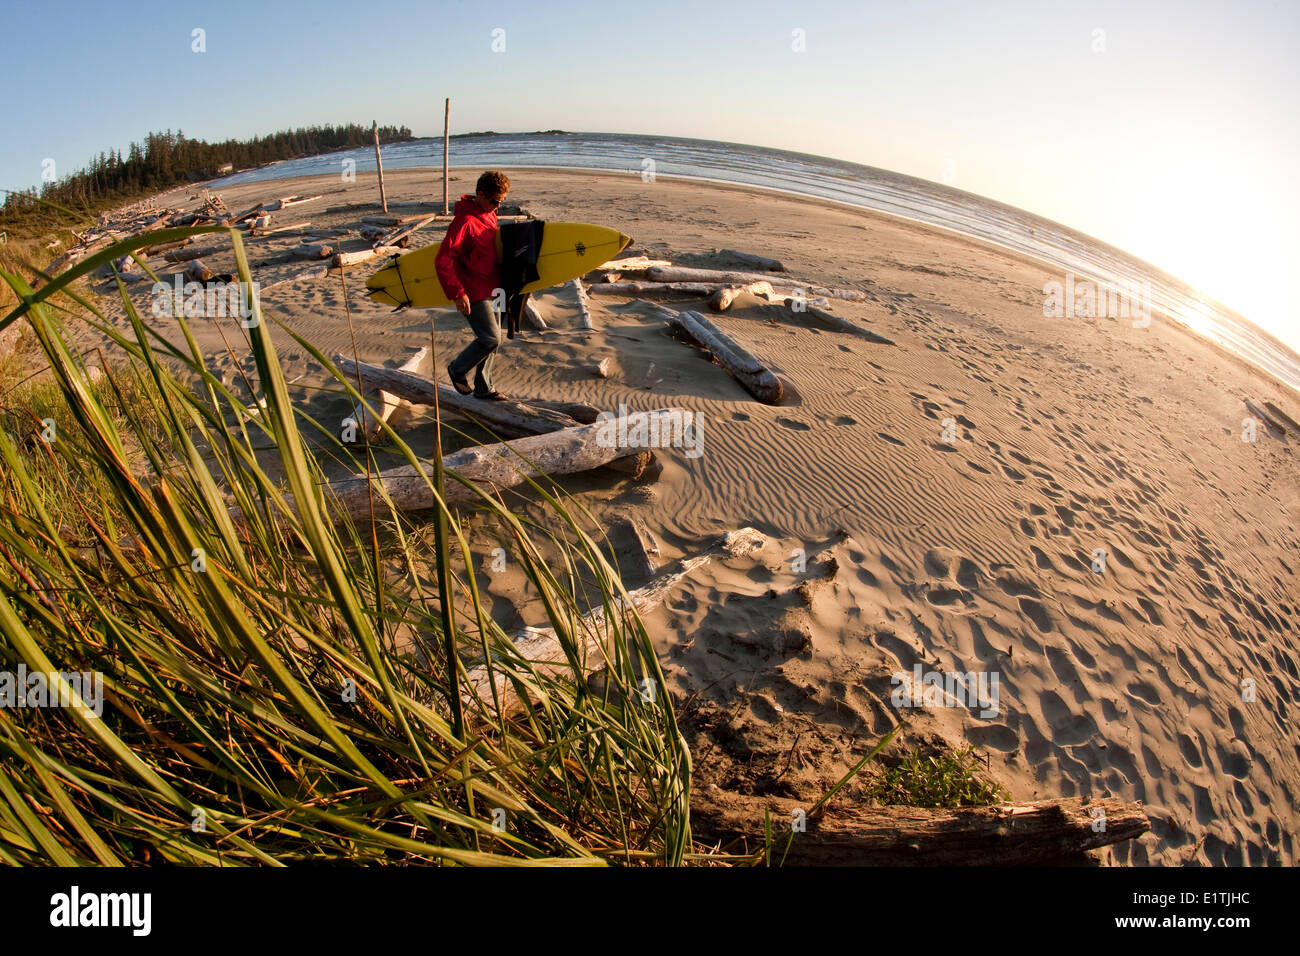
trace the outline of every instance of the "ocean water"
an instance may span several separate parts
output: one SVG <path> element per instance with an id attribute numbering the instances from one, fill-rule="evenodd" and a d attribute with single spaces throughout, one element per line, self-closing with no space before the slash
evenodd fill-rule
<path id="1" fill-rule="evenodd" d="M 1241 315 L 1194 289 L 1187 283 L 1115 247 L 1040 216 L 948 186 L 860 164 L 763 147 L 689 139 L 602 133 L 490 134 L 451 140 L 450 165 L 457 167 L 539 167 L 607 170 L 639 177 L 651 167 L 656 176 L 682 177 L 737 183 L 826 199 L 897 215 L 985 240 L 1033 257 L 1055 268 L 1063 285 L 1068 273 L 1123 295 L 1139 291 L 1152 309 L 1192 328 L 1300 392 L 1300 355 Z M 357 171 L 374 170 L 373 147 L 286 161 L 219 179 L 213 187 L 292 177 L 339 173 L 344 159 L 354 160 Z M 385 169 L 442 168 L 442 139 L 428 139 L 383 147 Z M 1105 312 L 1105 292 L 1098 299 Z"/>

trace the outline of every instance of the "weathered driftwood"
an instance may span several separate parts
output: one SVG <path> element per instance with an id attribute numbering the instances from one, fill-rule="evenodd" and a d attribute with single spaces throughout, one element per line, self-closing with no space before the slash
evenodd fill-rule
<path id="1" fill-rule="evenodd" d="M 752 268 L 772 272 L 786 272 L 785 267 L 780 261 L 762 256 L 722 248 L 718 253 L 739 261 Z"/>
<path id="2" fill-rule="evenodd" d="M 609 377 L 610 372 L 611 360 L 607 357 L 600 360 L 592 369 L 592 374 L 599 378 L 605 379 Z"/>
<path id="3" fill-rule="evenodd" d="M 522 311 L 522 317 L 528 321 L 535 330 L 542 331 L 546 331 L 550 328 L 534 304 L 530 299 L 524 303 Z"/>
<path id="4" fill-rule="evenodd" d="M 334 250 L 332 246 L 320 243 L 308 243 L 304 242 L 293 248 L 292 253 L 295 257 L 310 259 L 325 259 L 334 256 Z"/>
<path id="5" fill-rule="evenodd" d="M 214 279 L 216 274 L 199 259 L 194 258 L 186 264 L 184 272 L 185 277 L 190 281 L 201 283 L 205 283 Z"/>
<path id="6" fill-rule="evenodd" d="M 390 231 L 391 227 L 386 227 L 373 224 L 363 224 L 359 230 L 361 237 L 372 241 L 377 240 Z"/>
<path id="7" fill-rule="evenodd" d="M 360 379 L 364 389 L 386 391 L 414 404 L 430 406 L 436 403 L 439 407 L 476 420 L 492 432 L 507 437 L 534 435 L 575 426 L 579 423 L 568 415 L 548 408 L 541 408 L 514 401 L 486 401 L 459 394 L 454 388 L 399 369 L 391 369 L 363 362 L 358 363 L 342 355 L 335 355 L 333 361 L 350 382 Z"/>
<path id="8" fill-rule="evenodd" d="M 419 221 L 428 217 L 427 213 L 402 216 L 368 216 L 361 219 L 362 224 L 379 226 L 389 229 L 398 226 Z"/>
<path id="9" fill-rule="evenodd" d="M 422 217 L 413 223 L 405 223 L 392 230 L 375 241 L 375 246 L 400 246 L 405 247 L 409 242 L 409 238 L 412 234 L 438 218 L 435 214 Z"/>
<path id="10" fill-rule="evenodd" d="M 379 431 L 381 422 L 387 422 L 391 415 L 403 404 L 409 406 L 411 403 L 392 393 L 380 389 L 371 391 L 367 397 L 378 413 L 378 417 L 374 416 L 364 405 L 355 405 L 351 418 L 357 425 L 358 435 L 371 439 Z M 397 370 L 419 376 L 430 350 L 427 346 L 421 348 L 401 364 Z"/>
<path id="11" fill-rule="evenodd" d="M 609 260 L 597 268 L 598 270 L 625 273 L 644 272 L 653 267 L 671 267 L 672 263 L 668 260 L 651 258 L 643 255 Z"/>
<path id="12" fill-rule="evenodd" d="M 726 311 L 739 295 L 743 292 L 758 296 L 769 297 L 775 295 L 772 285 L 766 281 L 760 281 L 745 286 L 721 288 L 710 296 L 709 307 L 717 311 Z"/>
<path id="13" fill-rule="evenodd" d="M 610 283 L 595 283 L 587 287 L 588 294 L 637 296 L 646 295 L 651 296 L 677 294 L 699 297 L 706 297 L 731 286 L 725 283 L 683 282 L 661 282 L 634 280 L 624 280 Z"/>
<path id="14" fill-rule="evenodd" d="M 610 425 L 605 422 L 577 426 L 489 445 L 469 447 L 443 457 L 444 469 L 459 475 L 491 493 L 513 487 L 540 475 L 560 475 L 594 470 L 626 456 L 638 454 L 639 450 L 618 446 L 616 441 L 602 441 L 602 436 L 619 434 L 618 427 L 633 430 L 660 427 L 649 423 L 654 417 L 676 415 L 673 410 L 660 409 L 652 412 L 632 413 Z M 364 475 L 327 483 L 321 487 L 335 517 L 361 518 L 370 514 L 371 492 L 379 503 L 385 492 L 399 512 L 425 511 L 438 505 L 430 486 L 434 466 L 421 464 L 420 470 L 408 465 L 380 472 L 368 478 Z M 449 476 L 442 497 L 450 504 L 467 504 L 480 500 L 475 492 Z"/>
<path id="15" fill-rule="evenodd" d="M 259 203 L 234 216 L 231 221 L 232 224 L 238 224 L 263 214 L 266 210 L 266 205 L 263 203 Z"/>
<path id="16" fill-rule="evenodd" d="M 580 278 L 574 278 L 570 283 L 575 291 L 579 309 L 579 327 L 584 330 L 593 330 L 593 324 L 587 292 Z"/>
<path id="17" fill-rule="evenodd" d="M 647 614 L 659 606 L 674 587 L 691 574 L 719 556 L 747 556 L 765 543 L 765 537 L 753 528 L 743 528 L 725 535 L 711 549 L 697 556 L 676 562 L 658 578 L 641 588 L 628 593 L 628 605 L 640 615 Z M 513 682 L 499 671 L 480 665 L 467 670 L 468 689 L 461 696 L 470 712 L 491 721 L 497 712 L 493 710 L 494 692 L 502 717 L 520 709 L 521 702 Z M 524 658 L 535 663 L 539 672 L 553 676 L 564 676 L 572 672 L 565 646 L 553 628 L 526 628 L 511 639 L 516 651 Z M 605 669 L 609 653 L 605 645 L 611 634 L 610 624 L 602 604 L 583 615 L 571 630 L 582 643 L 573 649 L 585 677 L 589 673 Z M 540 692 L 531 680 L 523 679 L 525 692 L 536 697 Z"/>
<path id="18" fill-rule="evenodd" d="M 170 262 L 186 262 L 198 259 L 202 257 L 220 253 L 226 250 L 229 246 L 217 245 L 208 245 L 199 247 L 190 246 L 169 251 L 163 254 L 163 260 Z"/>
<path id="19" fill-rule="evenodd" d="M 264 294 L 274 288 L 294 283 L 308 279 L 320 278 L 328 275 L 329 271 L 328 263 L 308 268 L 276 281 L 260 285 L 259 292 Z"/>
<path id="20" fill-rule="evenodd" d="M 323 197 L 320 195 L 310 197 L 294 196 L 284 198 L 267 203 L 263 206 L 263 210 L 267 212 L 272 212 L 298 205 L 314 201 Z"/>
<path id="21" fill-rule="evenodd" d="M 520 402 L 530 406 L 554 410 L 570 417 L 580 424 L 590 424 L 598 419 L 601 410 L 589 403 L 541 399 L 525 399 Z"/>
<path id="22" fill-rule="evenodd" d="M 803 818 L 804 832 L 792 832 L 792 823 L 811 808 L 789 798 L 747 796 L 710 788 L 692 791 L 691 822 L 695 838 L 729 844 L 744 838 L 755 849 L 764 846 L 765 814 L 770 812 L 775 856 L 787 865 L 854 866 L 883 865 L 946 866 L 1033 865 L 1142 836 L 1151 827 L 1142 803 L 1106 798 L 1085 802 L 1078 797 L 978 808 L 942 809 L 902 807 L 855 807 L 832 801 L 817 816 Z"/>
<path id="23" fill-rule="evenodd" d="M 457 393 L 453 388 L 410 373 L 365 363 L 356 363 L 343 355 L 335 355 L 333 361 L 349 380 L 353 381 L 359 376 L 364 390 L 384 390 L 414 405 L 431 406 L 437 401 L 439 409 L 477 423 L 494 434 L 504 437 L 537 435 L 596 421 L 600 411 L 590 404 L 539 400 L 525 401 L 484 401 Z M 653 451 L 645 450 L 612 461 L 605 467 L 640 479 L 655 462 Z"/>
<path id="24" fill-rule="evenodd" d="M 634 558 L 639 572 L 648 576 L 654 574 L 658 568 L 661 555 L 657 541 L 640 515 L 632 514 L 623 519 L 629 530 L 636 545 Z"/>
<path id="25" fill-rule="evenodd" d="M 296 233 L 304 236 L 311 226 L 311 221 L 303 221 L 296 223 L 290 224 L 273 228 L 266 228 L 256 227 L 250 230 L 250 235 L 257 237 L 263 237 Z"/>
<path id="26" fill-rule="evenodd" d="M 375 257 L 395 254 L 401 250 L 395 246 L 381 246 L 374 248 L 352 252 L 335 254 L 331 262 L 332 268 L 341 268 L 366 262 Z"/>
<path id="27" fill-rule="evenodd" d="M 752 395 L 761 402 L 774 405 L 780 402 L 784 389 L 776 377 L 759 359 L 722 331 L 706 317 L 697 312 L 686 311 L 677 314 L 677 322 L 687 335 L 709 350 L 717 361 Z"/>
<path id="28" fill-rule="evenodd" d="M 865 293 L 855 290 L 827 289 L 788 276 L 769 273 L 700 269 L 677 266 L 665 267 L 655 267 L 648 270 L 648 278 L 658 282 L 697 282 L 729 285 L 743 285 L 759 281 L 767 281 L 784 288 L 803 289 L 806 295 L 816 295 L 850 301 L 864 301 L 868 298 Z"/>
<path id="29" fill-rule="evenodd" d="M 186 238 L 177 241 L 164 243 L 148 247 L 144 250 L 145 256 L 155 256 L 166 252 L 176 250 L 191 243 L 191 238 Z"/>
<path id="30" fill-rule="evenodd" d="M 388 212 L 388 205 L 386 195 L 379 137 L 378 132 L 377 121 L 372 121 L 372 132 L 378 175 L 381 202 L 381 206 L 384 212 Z"/>

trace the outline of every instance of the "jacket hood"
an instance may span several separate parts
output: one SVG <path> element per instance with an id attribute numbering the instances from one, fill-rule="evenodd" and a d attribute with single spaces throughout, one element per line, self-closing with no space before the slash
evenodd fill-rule
<path id="1" fill-rule="evenodd" d="M 474 216 L 483 217 L 489 214 L 494 214 L 495 210 L 486 211 L 481 209 L 478 204 L 474 195 L 468 194 L 463 194 L 455 205 L 453 212 L 458 215 L 463 214 Z"/>

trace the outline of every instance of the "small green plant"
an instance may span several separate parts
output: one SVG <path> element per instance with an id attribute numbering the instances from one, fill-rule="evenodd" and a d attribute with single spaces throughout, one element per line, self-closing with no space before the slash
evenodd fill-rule
<path id="1" fill-rule="evenodd" d="M 978 772 L 982 765 L 974 750 L 969 747 L 929 755 L 918 747 L 887 768 L 868 788 L 868 797 L 883 804 L 935 808 L 950 808 L 994 805 L 1006 799 L 1007 795 L 999 785 L 979 778 Z"/>

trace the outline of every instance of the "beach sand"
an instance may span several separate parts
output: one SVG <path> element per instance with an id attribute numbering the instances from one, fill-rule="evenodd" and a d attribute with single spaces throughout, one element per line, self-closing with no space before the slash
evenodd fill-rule
<path id="1" fill-rule="evenodd" d="M 787 403 L 773 408 L 754 401 L 720 366 L 663 333 L 664 319 L 627 297 L 592 296 L 596 331 L 578 333 L 575 294 L 564 288 L 534 298 L 553 330 L 507 341 L 497 362 L 497 386 L 511 396 L 587 401 L 606 409 L 688 408 L 702 424 L 702 455 L 660 450 L 663 473 L 651 484 L 595 473 L 563 482 L 606 526 L 624 558 L 631 552 L 622 520 L 639 515 L 659 543 L 663 561 L 704 551 L 722 532 L 749 525 L 769 535 L 758 556 L 716 561 L 681 585 L 647 621 L 692 740 L 696 785 L 815 799 L 902 717 L 910 740 L 973 746 L 1015 800 L 1105 794 L 1147 803 L 1153 832 L 1099 854 L 1114 863 L 1294 864 L 1300 788 L 1300 738 L 1289 711 L 1300 702 L 1297 646 L 1297 435 L 1279 436 L 1260 423 L 1255 443 L 1241 440 L 1247 401 L 1271 401 L 1300 418 L 1298 396 L 1158 314 L 1148 329 L 1121 318 L 1044 318 L 1044 283 L 1066 279 L 1048 266 L 957 235 L 847 206 L 733 186 L 597 173 L 515 169 L 511 197 L 539 218 L 605 223 L 634 237 L 634 250 L 692 265 L 727 265 L 714 251 L 726 247 L 781 259 L 791 274 L 822 286 L 863 290 L 868 302 L 836 302 L 833 309 L 895 342 L 887 346 L 784 316 L 750 298 L 712 320 L 766 361 L 787 386 Z M 435 336 L 438 370 L 470 340 L 466 322 L 452 310 L 393 312 L 366 299 L 363 282 L 378 263 L 336 274 L 267 290 L 262 306 L 321 350 L 394 365 Z M 378 208 L 326 209 L 377 201 L 376 185 L 317 176 L 221 189 L 230 210 L 293 193 L 325 197 L 272 218 L 279 224 L 352 225 Z M 981 706 L 895 707 L 893 674 L 923 671 L 997 674 L 997 714 L 980 716 Z M 312 391 L 321 368 L 279 330 L 274 335 L 296 398 L 322 419 L 347 416 L 346 400 Z M 195 321 L 216 369 L 252 368 L 236 319 Z M 484 578 L 505 629 L 541 621 L 518 574 Z M 305 267 L 286 253 L 296 238 L 248 239 L 256 279 L 264 285 Z M 442 198 L 439 172 L 389 172 L 389 201 Z M 406 426 L 418 452 L 432 433 L 422 416 Z M 476 171 L 453 171 L 452 198 L 471 190 Z M 159 197 L 170 206 L 196 207 L 193 187 Z M 669 307 L 707 311 L 702 300 L 666 300 Z M 829 549 L 837 570 L 828 578 L 816 555 Z M 204 258 L 218 273 L 232 270 L 233 258 Z M 612 372 L 601 380 L 590 369 L 606 357 Z M 629 562 L 628 589 L 646 580 Z M 366 247 L 354 231 L 344 250 Z M 416 244 L 442 238 L 430 228 Z"/>

